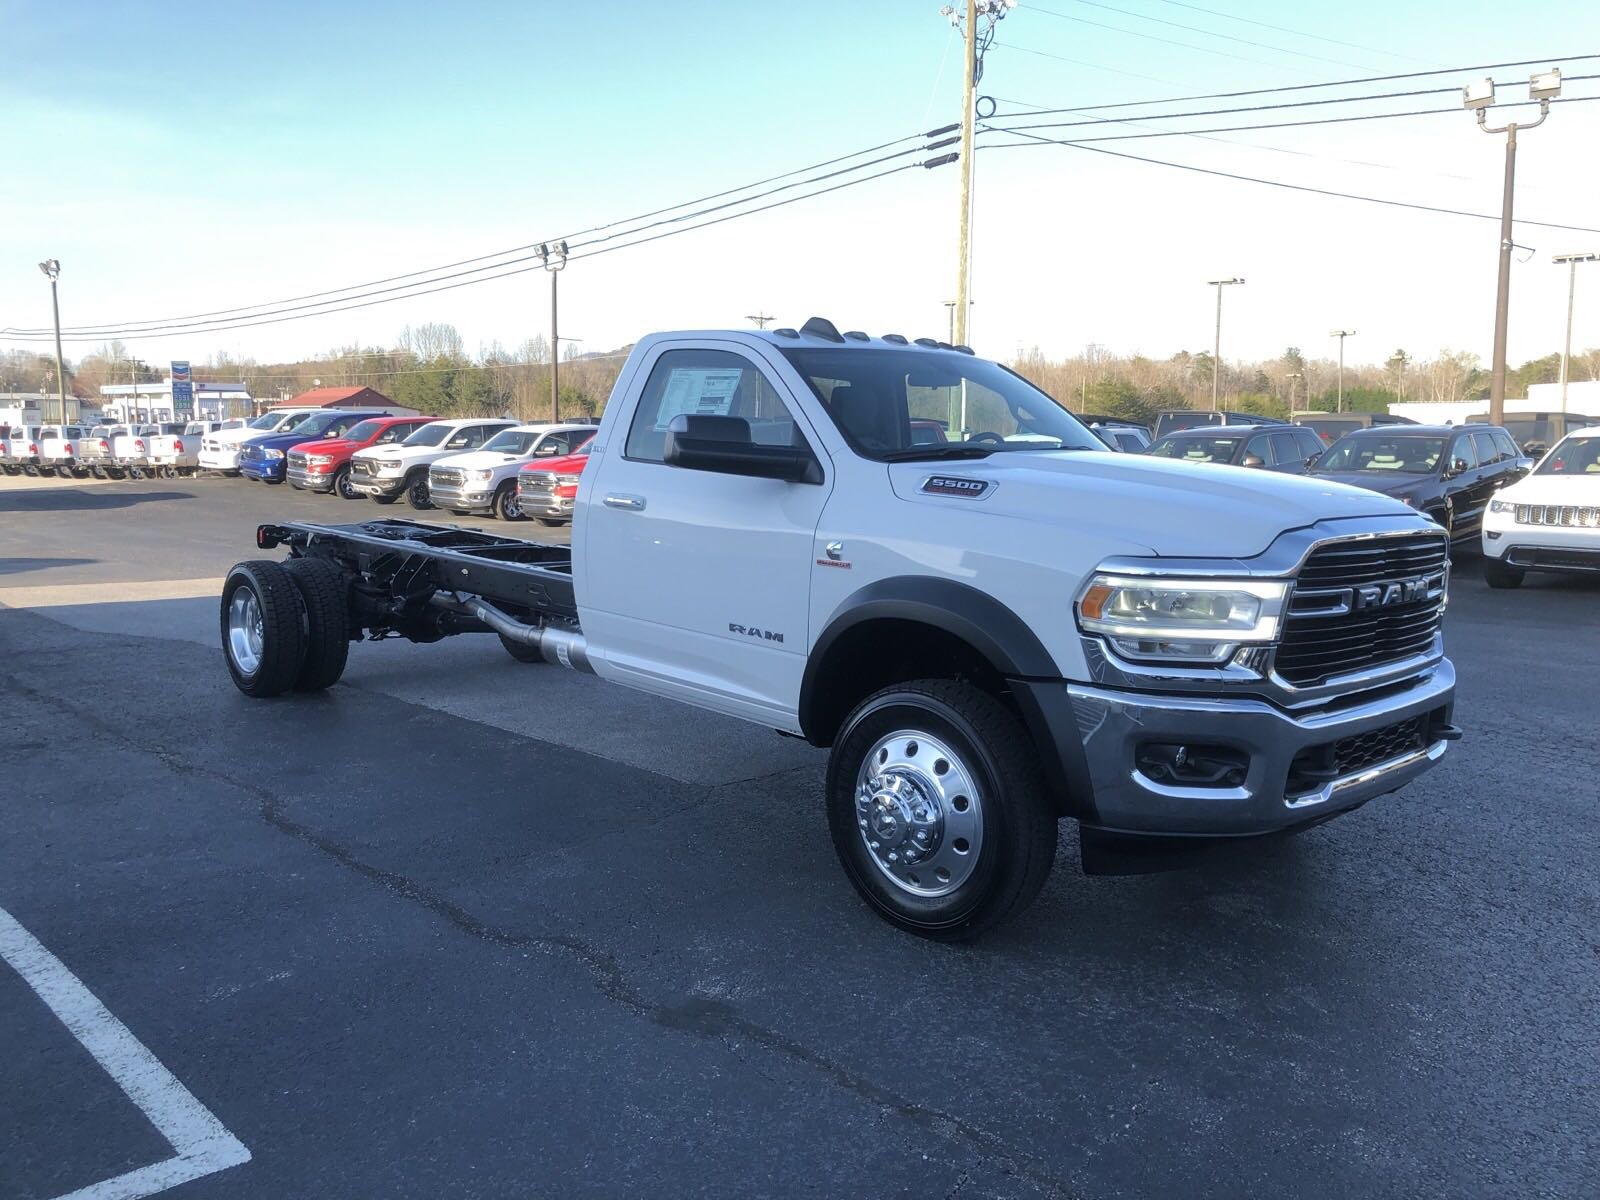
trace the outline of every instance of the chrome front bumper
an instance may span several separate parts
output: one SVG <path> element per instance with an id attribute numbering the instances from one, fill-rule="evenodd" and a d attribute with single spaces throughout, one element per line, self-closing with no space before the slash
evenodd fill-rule
<path id="1" fill-rule="evenodd" d="M 518 501 L 522 514 L 529 517 L 560 520 L 571 520 L 575 509 L 575 497 L 553 497 L 546 489 L 532 489 L 524 490 L 519 484 L 518 493 Z"/>
<path id="2" fill-rule="evenodd" d="M 1456 732 L 1451 725 L 1456 672 L 1447 658 L 1403 690 L 1346 707 L 1292 715 L 1262 700 L 1242 697 L 1208 698 L 1123 691 L 1066 683 L 1093 800 L 1092 824 L 1109 831 L 1134 834 L 1245 836 L 1276 832 L 1346 810 L 1401 787 L 1426 771 L 1443 755 Z M 1245 776 L 1231 785 L 1186 786 L 1156 780 L 1139 767 L 1141 748 L 1173 745 L 1198 748 L 1219 747 L 1241 756 Z M 1418 743 L 1381 759 L 1309 783 L 1302 765 L 1308 758 L 1361 735 L 1381 733 L 1416 718 L 1421 721 Z"/>
<path id="3" fill-rule="evenodd" d="M 493 506 L 496 483 L 465 483 L 454 486 L 439 483 L 430 478 L 429 497 L 432 504 L 439 508 L 463 510 L 486 510 Z"/>
<path id="4" fill-rule="evenodd" d="M 320 472 L 314 473 L 303 467 L 289 467 L 286 471 L 287 481 L 293 486 L 315 492 L 326 492 L 332 490 L 333 473 L 329 472 Z"/>

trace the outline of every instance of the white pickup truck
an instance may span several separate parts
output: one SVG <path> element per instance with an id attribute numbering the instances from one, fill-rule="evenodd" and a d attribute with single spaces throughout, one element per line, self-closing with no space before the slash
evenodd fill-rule
<path id="1" fill-rule="evenodd" d="M 534 461 L 564 457 L 596 434 L 593 424 L 544 423 L 516 426 L 502 430 L 477 450 L 451 455 L 434 462 L 429 471 L 429 488 L 432 505 L 459 513 L 490 513 L 503 520 L 522 519 L 517 483 L 521 467 Z"/>
<path id="2" fill-rule="evenodd" d="M 39 467 L 46 472 L 53 472 L 58 478 L 81 477 L 87 474 L 87 470 L 78 465 L 79 450 L 83 439 L 91 434 L 90 427 L 75 425 L 48 425 L 41 427 L 39 437 Z"/>
<path id="3" fill-rule="evenodd" d="M 322 410 L 315 407 L 275 408 L 242 426 L 217 430 L 202 437 L 198 465 L 200 469 L 237 475 L 240 449 L 243 443 L 251 438 L 276 433 L 287 433 L 312 414 Z"/>
<path id="4" fill-rule="evenodd" d="M 162 431 L 148 439 L 146 458 L 149 469 L 154 473 L 169 477 L 194 474 L 198 468 L 203 439 L 209 435 L 245 427 L 244 420 L 221 421 L 199 420 L 177 425 L 163 426 Z"/>
<path id="5" fill-rule="evenodd" d="M 0 467 L 7 475 L 36 474 L 39 460 L 39 445 L 40 426 L 15 425 L 0 428 Z"/>
<path id="6" fill-rule="evenodd" d="M 421 512 L 432 507 L 429 473 L 432 464 L 446 457 L 478 449 L 504 430 L 514 427 L 516 422 L 504 419 L 462 418 L 434 421 L 416 430 L 400 443 L 372 447 L 355 452 L 351 460 L 351 489 L 379 504 L 391 504 L 404 495 L 410 507 Z"/>
<path id="7" fill-rule="evenodd" d="M 1111 452 L 1057 403 L 1005 367 L 931 340 L 846 333 L 815 317 L 798 330 L 665 333 L 640 340 L 617 380 L 582 479 L 570 548 L 408 521 L 260 526 L 259 548 L 290 547 L 289 561 L 244 561 L 227 575 L 219 613 L 225 662 L 237 686 L 252 697 L 324 689 L 342 675 L 350 642 L 370 633 L 428 641 L 464 632 L 495 632 L 515 658 L 561 665 L 831 747 L 823 799 L 843 870 L 871 907 L 898 926 L 932 938 L 967 937 L 1016 913 L 1036 896 L 1055 857 L 1059 819 L 1078 820 L 1085 869 L 1116 874 L 1175 865 L 1217 844 L 1302 830 L 1395 790 L 1428 770 L 1460 734 L 1452 723 L 1455 674 L 1440 637 L 1450 564 L 1443 530 L 1405 505 L 1374 492 L 1229 466 L 1198 473 L 1174 462 Z M 911 423 L 933 419 L 960 436 L 918 442 Z M 747 829 L 759 812 L 733 815 Z"/>

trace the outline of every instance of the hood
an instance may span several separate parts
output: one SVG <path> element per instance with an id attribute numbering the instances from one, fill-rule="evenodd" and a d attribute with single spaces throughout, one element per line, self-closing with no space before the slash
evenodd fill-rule
<path id="1" fill-rule="evenodd" d="M 407 447 L 398 443 L 392 443 L 379 446 L 375 446 L 359 449 L 356 455 L 367 460 L 394 460 L 416 455 L 438 453 L 438 446 L 415 446 Z"/>
<path id="2" fill-rule="evenodd" d="M 932 506 L 955 505 L 996 515 L 1073 526 L 1094 521 L 1161 556 L 1247 558 L 1260 554 L 1283 532 L 1325 519 L 1380 516 L 1417 517 L 1410 507 L 1376 493 L 1317 478 L 1211 464 L 1202 469 L 1168 460 L 1111 452 L 1020 451 L 999 453 L 984 459 L 889 464 L 892 489 L 902 500 Z M 980 500 L 924 494 L 919 490 L 930 475 L 989 481 L 993 489 Z"/>
<path id="3" fill-rule="evenodd" d="M 1433 488 L 1437 482 L 1436 476 L 1397 472 L 1365 471 L 1347 472 L 1315 472 L 1309 477 L 1316 480 L 1332 482 L 1393 496 L 1408 494 Z"/>
<path id="4" fill-rule="evenodd" d="M 438 460 L 432 466 L 467 470 L 476 469 L 480 470 L 504 467 L 508 464 L 526 461 L 524 455 L 516 455 L 495 451 L 476 450 L 452 454 Z"/>
<path id="5" fill-rule="evenodd" d="M 288 447 L 289 451 L 307 454 L 320 453 L 332 453 L 337 455 L 350 454 L 367 444 L 362 442 L 356 442 L 343 438 L 315 439 L 294 444 Z"/>
<path id="6" fill-rule="evenodd" d="M 1580 475 L 1532 475 L 1498 491 L 1493 498 L 1518 504 L 1590 506 L 1600 504 L 1600 472 Z"/>
<path id="7" fill-rule="evenodd" d="M 552 472 L 558 474 L 580 474 L 590 457 L 586 454 L 570 454 L 562 456 L 535 459 L 524 464 L 521 470 L 525 472 Z"/>

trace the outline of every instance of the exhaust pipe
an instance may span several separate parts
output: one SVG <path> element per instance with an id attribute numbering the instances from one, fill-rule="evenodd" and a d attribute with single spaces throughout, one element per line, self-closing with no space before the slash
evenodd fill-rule
<path id="1" fill-rule="evenodd" d="M 586 640 L 582 634 L 547 626 L 525 624 L 480 598 L 436 591 L 430 600 L 432 604 L 476 619 L 506 638 L 533 647 L 547 662 L 569 669 L 591 674 L 595 673 L 587 655 Z"/>

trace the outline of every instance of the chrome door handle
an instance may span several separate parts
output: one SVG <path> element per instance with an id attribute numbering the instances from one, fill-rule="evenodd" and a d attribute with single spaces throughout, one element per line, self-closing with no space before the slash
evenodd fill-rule
<path id="1" fill-rule="evenodd" d="M 604 504 L 609 507 L 633 511 L 642 511 L 645 506 L 645 500 L 642 496 L 622 494 L 607 494 L 604 499 Z"/>

